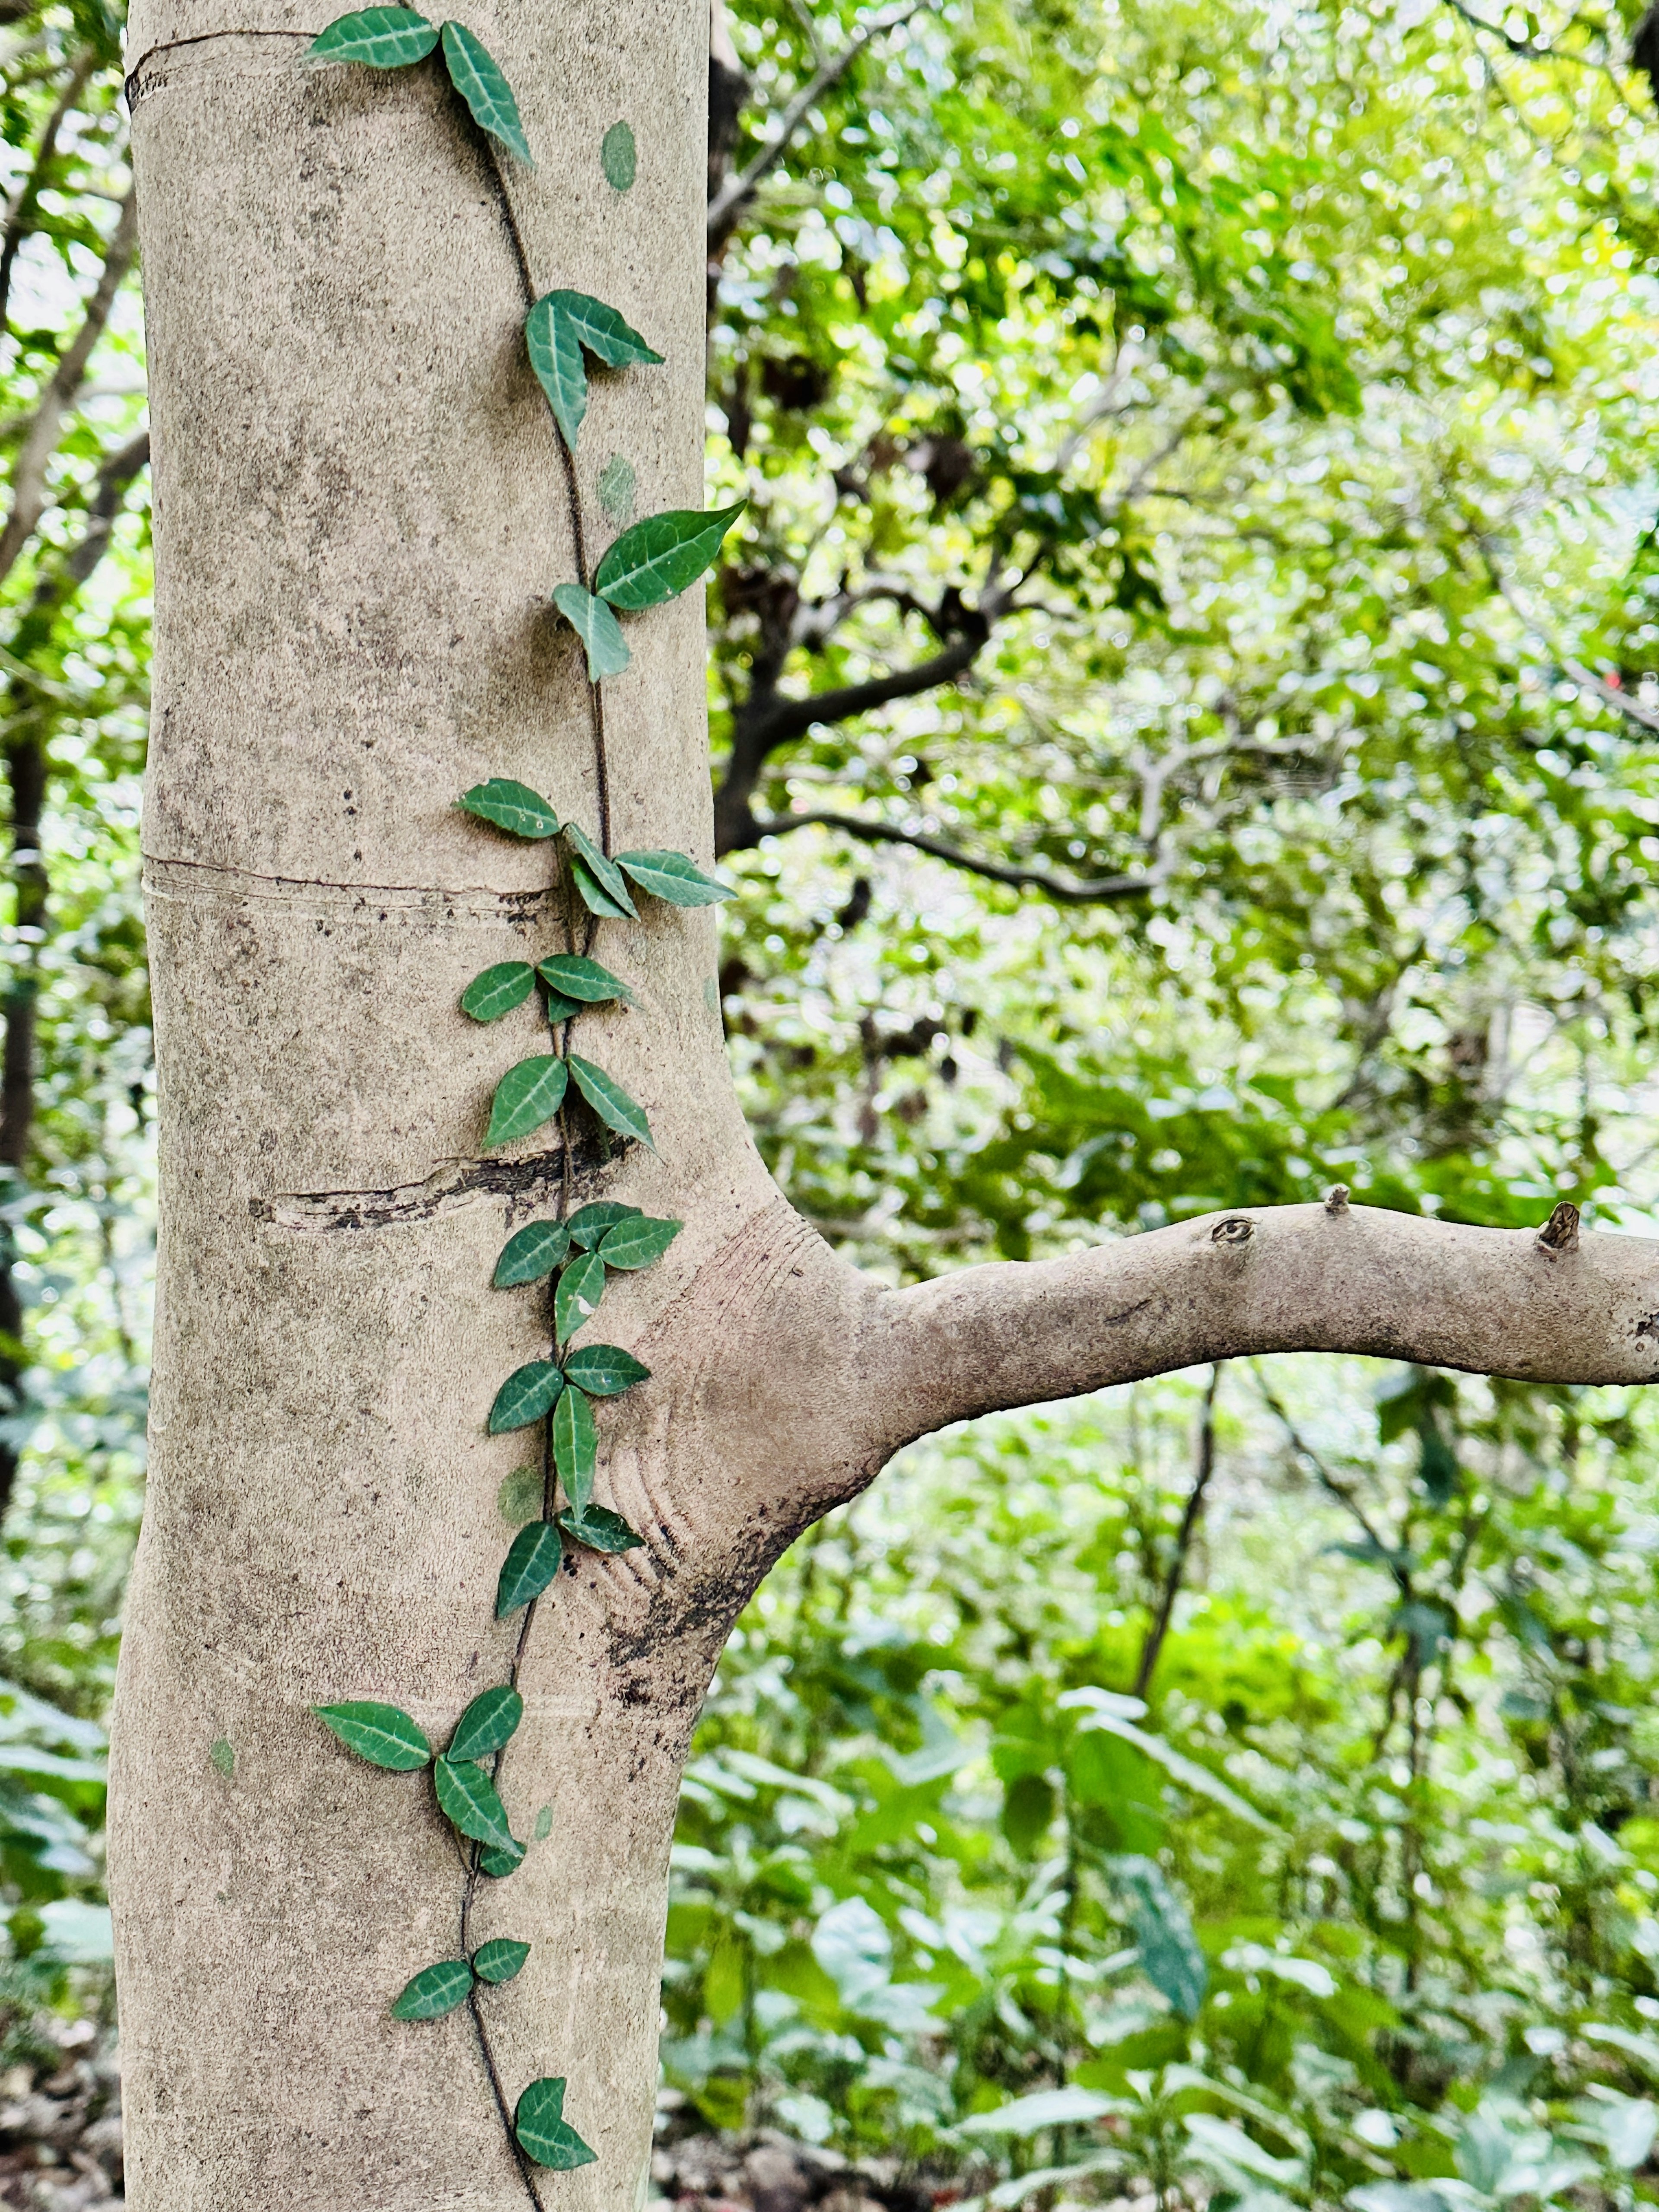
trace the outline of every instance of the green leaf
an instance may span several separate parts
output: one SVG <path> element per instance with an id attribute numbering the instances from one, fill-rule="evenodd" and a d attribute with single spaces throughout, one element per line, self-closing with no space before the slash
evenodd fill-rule
<path id="1" fill-rule="evenodd" d="M 582 1095 L 605 1124 L 623 1135 L 637 1139 L 655 1152 L 647 1115 L 614 1079 L 590 1061 L 571 1053 L 568 1057 L 568 1067 Z"/>
<path id="2" fill-rule="evenodd" d="M 526 1846 L 514 1838 L 511 1848 L 493 1848 L 482 1850 L 478 1862 L 480 1871 L 493 1878 L 503 1878 L 516 1871 L 522 1863 L 526 1853 Z"/>
<path id="3" fill-rule="evenodd" d="M 560 1279 L 555 1296 L 555 1332 L 556 1340 L 561 1345 L 579 1330 L 598 1310 L 603 1293 L 605 1272 L 604 1262 L 597 1254 L 586 1253 L 569 1261 Z"/>
<path id="4" fill-rule="evenodd" d="M 502 1984 L 514 1978 L 522 1968 L 531 1953 L 531 1944 L 513 1939 L 497 1938 L 483 1945 L 472 1955 L 472 1969 L 480 1980 L 494 1984 Z"/>
<path id="5" fill-rule="evenodd" d="M 598 1246 L 610 1229 L 620 1222 L 643 1218 L 641 1208 L 617 1201 L 592 1201 L 577 1210 L 569 1218 L 568 1224 L 573 1242 L 586 1250 Z"/>
<path id="6" fill-rule="evenodd" d="M 572 329 L 584 348 L 609 368 L 661 364 L 665 357 L 653 349 L 616 309 L 586 294 L 565 289 L 545 296 Z"/>
<path id="7" fill-rule="evenodd" d="M 481 129 L 500 140 L 515 156 L 531 167 L 534 165 L 514 96 L 501 70 L 476 35 L 455 21 L 446 21 L 442 28 L 442 46 L 450 76 Z"/>
<path id="8" fill-rule="evenodd" d="M 605 1233 L 598 1248 L 607 1266 L 623 1272 L 643 1269 L 659 1261 L 684 1225 L 678 1220 L 641 1217 L 618 1224 Z"/>
<path id="9" fill-rule="evenodd" d="M 406 66 L 427 57 L 438 43 L 439 29 L 412 9 L 383 5 L 343 15 L 324 29 L 307 49 L 307 59 L 319 63 L 356 63 L 381 70 Z"/>
<path id="10" fill-rule="evenodd" d="M 547 802 L 522 783 L 506 778 L 494 778 L 464 793 L 459 803 L 465 810 L 520 838 L 540 841 L 557 835 L 560 826 L 556 814 Z"/>
<path id="11" fill-rule="evenodd" d="M 625 121 L 618 121 L 607 130 L 602 141 L 601 154 L 602 168 L 608 182 L 619 192 L 628 191 L 635 181 L 637 156 L 635 137 L 630 127 Z"/>
<path id="12" fill-rule="evenodd" d="M 495 1601 L 495 1618 L 503 1619 L 538 1596 L 551 1583 L 560 1567 L 563 1551 L 557 1530 L 551 1523 L 538 1520 L 520 1529 L 509 1550 L 501 1571 Z"/>
<path id="13" fill-rule="evenodd" d="M 527 314 L 525 325 L 526 347 L 532 369 L 546 397 L 567 447 L 574 452 L 587 403 L 587 379 L 578 333 L 556 307 L 556 295 L 548 295 L 537 301 Z"/>
<path id="14" fill-rule="evenodd" d="M 645 1540 L 635 1532 L 621 1516 L 608 1510 L 591 1504 L 580 1514 L 570 1510 L 559 1515 L 559 1524 L 576 1542 L 604 1553 L 617 1554 L 643 1546 Z"/>
<path id="15" fill-rule="evenodd" d="M 410 1981 L 391 2008 L 392 2018 L 403 2021 L 428 2021 L 443 2017 L 465 2002 L 473 1986 L 474 1969 L 464 1960 L 444 1960 L 421 1972 Z"/>
<path id="16" fill-rule="evenodd" d="M 567 1061 L 555 1055 L 538 1055 L 518 1064 L 507 1073 L 495 1091 L 484 1142 L 486 1149 L 527 1134 L 555 1116 L 562 1104 L 568 1079 Z"/>
<path id="17" fill-rule="evenodd" d="M 565 825 L 565 833 L 577 857 L 608 896 L 632 919 L 638 912 L 633 904 L 626 884 L 617 866 L 573 820 Z"/>
<path id="18" fill-rule="evenodd" d="M 597 1456 L 597 1438 L 589 1401 L 579 1388 L 566 1389 L 555 1412 L 553 1425 L 553 1447 L 556 1465 L 572 1508 L 580 1516 L 589 1505 Z"/>
<path id="19" fill-rule="evenodd" d="M 591 1395 L 603 1397 L 617 1395 L 649 1378 L 651 1370 L 624 1350 L 608 1345 L 587 1345 L 568 1354 L 565 1363 L 566 1385 L 575 1384 Z"/>
<path id="20" fill-rule="evenodd" d="M 631 994 L 622 981 L 598 963 L 579 956 L 551 956 L 538 963 L 538 973 L 551 988 L 570 999 L 594 1005 L 615 1000 L 631 1003 Z"/>
<path id="21" fill-rule="evenodd" d="M 529 995 L 534 985 L 535 971 L 529 963 L 510 962 L 492 966 L 476 977 L 461 996 L 461 1009 L 479 1022 L 492 1022 L 520 1005 Z"/>
<path id="22" fill-rule="evenodd" d="M 733 888 L 699 870 L 687 855 L 674 851 L 653 850 L 617 854 L 617 863 L 641 890 L 681 908 L 695 907 L 726 900 L 737 896 Z"/>
<path id="23" fill-rule="evenodd" d="M 624 611 L 637 611 L 664 602 L 683 592 L 712 565 L 726 535 L 748 502 L 739 501 L 729 507 L 708 513 L 699 510 L 671 510 L 646 519 L 621 533 L 601 559 L 592 580 L 595 592 Z"/>
<path id="24" fill-rule="evenodd" d="M 565 1386 L 560 1369 L 550 1360 L 536 1360 L 517 1369 L 501 1387 L 493 1403 L 488 1420 L 488 1434 L 505 1434 L 530 1425 L 545 1417 Z"/>
<path id="25" fill-rule="evenodd" d="M 516 1530 L 528 1522 L 539 1519 L 543 1508 L 546 1484 L 542 1468 L 526 1465 L 514 1469 L 500 1485 L 497 1494 L 497 1509 L 503 1520 Z"/>
<path id="26" fill-rule="evenodd" d="M 460 1717 L 445 1757 L 451 1762 L 477 1761 L 506 1747 L 520 1724 L 524 1711 L 522 1697 L 509 1685 L 500 1685 L 485 1692 L 471 1701 Z"/>
<path id="27" fill-rule="evenodd" d="M 592 596 L 574 582 L 556 586 L 552 594 L 554 603 L 571 624 L 585 647 L 589 681 L 595 684 L 627 668 L 632 657 L 614 612 L 606 602 Z"/>
<path id="28" fill-rule="evenodd" d="M 493 1278 L 494 1286 L 509 1287 L 538 1282 L 546 1278 L 564 1259 L 572 1238 L 568 1224 L 551 1220 L 531 1224 L 514 1235 L 501 1250 Z"/>
<path id="29" fill-rule="evenodd" d="M 536 2080 L 526 2087 L 517 2104 L 513 2126 L 520 2148 L 535 2164 L 552 2171 L 571 2171 L 594 2161 L 596 2155 L 562 2118 L 565 2077 Z"/>
<path id="30" fill-rule="evenodd" d="M 610 896 L 580 859 L 573 859 L 570 865 L 572 879 L 580 896 L 590 912 L 601 918 L 628 918 L 637 911 L 630 905 L 625 908 Z"/>
<path id="31" fill-rule="evenodd" d="M 312 1709 L 347 1747 L 374 1766 L 395 1771 L 410 1771 L 428 1765 L 434 1755 L 426 1736 L 411 1717 L 396 1707 L 374 1702 L 351 1702 Z"/>
<path id="32" fill-rule="evenodd" d="M 439 1806 L 462 1835 L 502 1850 L 512 1850 L 515 1845 L 503 1807 L 492 1782 L 481 1767 L 469 1761 L 453 1763 L 443 1756 L 434 1761 L 434 1782 Z"/>

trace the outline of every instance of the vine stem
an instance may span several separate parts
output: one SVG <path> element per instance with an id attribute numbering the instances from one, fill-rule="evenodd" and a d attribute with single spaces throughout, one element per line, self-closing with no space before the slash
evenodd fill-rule
<path id="1" fill-rule="evenodd" d="M 457 94 L 453 102 L 465 132 L 481 153 L 519 272 L 526 313 L 538 297 L 525 244 L 495 143 Z M 512 2115 L 478 1999 L 476 1981 L 466 2002 L 492 2095 L 508 2144 L 534 2212 L 545 2212 L 532 2166 L 516 2136 Z M 606 736 L 600 686 L 589 678 L 588 690 L 595 767 L 600 848 L 608 858 L 612 849 Z M 585 531 L 574 457 L 556 420 L 554 426 L 562 470 L 577 580 L 585 591 L 590 586 Z M 462 1955 L 471 1958 L 471 1921 L 479 1878 L 481 1847 L 474 1842 L 466 1866 L 459 1910 L 459 1938 Z M 562 1109 L 558 1117 L 562 1157 L 556 1219 L 568 1218 L 572 1192 L 571 1134 L 567 1110 Z M 543 1425 L 543 1520 L 556 1519 L 556 1472 L 552 1452 L 550 1413 Z M 540 1601 L 539 1595 L 526 1606 L 508 1674 L 509 1687 L 517 1688 Z M 548 1285 L 550 1356 L 556 1361 L 558 1351 L 554 1279 Z M 562 1025 L 550 1024 L 555 1050 L 568 1059 L 574 1016 Z M 576 951 L 575 916 L 567 885 L 565 930 L 569 950 Z M 590 954 L 597 934 L 598 918 L 589 915 L 584 934 L 584 950 Z M 492 1778 L 498 1788 L 506 1747 L 493 1758 Z"/>

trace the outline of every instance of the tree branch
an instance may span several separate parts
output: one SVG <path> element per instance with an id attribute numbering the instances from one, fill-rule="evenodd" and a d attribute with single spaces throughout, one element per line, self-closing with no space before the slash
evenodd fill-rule
<path id="1" fill-rule="evenodd" d="M 7 212 L 3 239 L 0 239 L 0 331 L 7 326 L 11 283 L 15 260 L 57 151 L 58 137 L 65 119 L 79 98 L 94 64 L 95 56 L 89 48 L 76 57 L 69 80 L 44 128 L 33 163 Z"/>
<path id="2" fill-rule="evenodd" d="M 1060 1261 L 978 1267 L 874 1298 L 858 1349 L 863 1400 L 870 1410 L 870 1452 L 880 1457 L 946 1424 L 1232 1357 L 1291 1350 L 1347 1352 L 1545 1382 L 1642 1383 L 1659 1377 L 1659 1241 L 1602 1234 L 1547 1244 L 1539 1233 L 1474 1228 L 1339 1202 L 1222 1214 L 1121 1239 Z"/>
<path id="3" fill-rule="evenodd" d="M 1214 1364 L 1200 1404 L 1196 1471 L 1185 1507 L 1157 1610 L 1144 1642 L 1132 1691 L 1134 1697 L 1145 1698 L 1157 1666 L 1184 1578 L 1190 1552 L 1199 1526 L 1215 1463 L 1215 1405 L 1224 1364 Z"/>
<path id="4" fill-rule="evenodd" d="M 817 99 L 841 79 L 868 44 L 884 32 L 902 27 L 928 3 L 928 0 L 908 0 L 908 3 L 865 25 L 841 52 L 824 62 L 786 108 L 758 152 L 738 174 L 727 180 L 708 204 L 708 236 L 710 249 L 717 249 L 727 240 L 766 173 L 793 138 L 801 122 Z"/>
<path id="5" fill-rule="evenodd" d="M 88 359 L 106 325 L 117 293 L 131 264 L 137 241 L 135 193 L 130 187 L 94 291 L 77 334 L 61 358 L 38 408 L 13 468 L 13 506 L 0 536 L 0 584 L 8 577 L 39 522 L 46 503 L 46 472 L 58 439 L 64 416 L 79 390 Z"/>
<path id="6" fill-rule="evenodd" d="M 1141 872 L 1080 881 L 1064 878 L 1043 870 L 995 861 L 972 855 L 929 833 L 906 830 L 896 825 L 826 811 L 817 811 L 755 821 L 755 836 L 786 834 L 808 826 L 831 829 L 867 842 L 900 845 L 925 853 L 969 872 L 1014 888 L 1039 890 L 1061 903 L 1079 904 L 1115 902 L 1146 895 L 1158 890 L 1169 872 L 1167 865 Z"/>

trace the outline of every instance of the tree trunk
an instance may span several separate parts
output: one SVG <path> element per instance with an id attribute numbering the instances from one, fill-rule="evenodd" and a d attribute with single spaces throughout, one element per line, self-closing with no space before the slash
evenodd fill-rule
<path id="1" fill-rule="evenodd" d="M 1254 1349 L 1346 1347 L 1559 1378 L 1646 1380 L 1659 1364 L 1659 1247 L 1445 1229 L 1399 1217 L 1303 1207 L 1187 1225 L 1061 1261 L 885 1294 L 834 1257 L 769 1184 L 738 1115 L 722 1053 L 713 924 L 664 909 L 605 927 L 598 952 L 635 988 L 634 1009 L 594 1016 L 582 1039 L 650 1112 L 658 1151 L 564 1157 L 544 1136 L 479 1158 L 489 1094 L 510 1060 L 537 1048 L 530 1012 L 480 1028 L 456 1011 L 463 986 L 490 962 L 549 950 L 546 848 L 494 837 L 453 803 L 492 774 L 521 778 L 595 834 L 604 819 L 579 650 L 547 595 L 577 573 L 554 428 L 524 359 L 522 283 L 492 172 L 433 62 L 392 74 L 302 66 L 319 14 L 278 0 L 136 0 L 130 49 L 152 375 L 156 588 L 153 750 L 144 834 L 161 1095 L 161 1230 L 150 1500 L 129 1603 L 113 1740 L 111 1848 L 133 2212 L 549 2207 L 634 2212 L 648 2160 L 669 1845 L 680 1761 L 732 1619 L 788 1541 L 917 1433 L 968 1414 Z M 386 1699 L 440 1735 L 473 1694 L 507 1675 L 518 1627 L 491 1614 L 507 1529 L 495 1499 L 525 1446 L 483 1430 L 497 1384 L 545 1345 L 539 1300 L 489 1286 L 503 1231 L 547 1206 L 568 1173 L 578 1197 L 618 1196 L 688 1224 L 660 1266 L 608 1291 L 605 1332 L 650 1364 L 653 1380 L 602 1412 L 599 1492 L 648 1539 L 620 1559 L 578 1551 L 542 1606 L 520 1675 L 527 1711 L 501 1777 L 516 1833 L 552 1826 L 512 1880 L 483 1885 L 471 1932 L 533 1942 L 520 1980 L 481 1997 L 508 2105 L 533 2075 L 568 2075 L 567 2115 L 599 2154 L 581 2171 L 528 2177 L 511 2155 L 467 2016 L 401 2026 L 386 2008 L 410 1973 L 457 1950 L 463 1875 L 426 1782 L 352 1762 L 308 1711 L 322 1701 Z M 532 281 L 605 298 L 667 357 L 661 369 L 596 380 L 576 466 L 592 550 L 600 471 L 618 453 L 638 471 L 638 511 L 700 504 L 706 8 L 498 0 L 470 17 L 514 84 L 541 168 L 508 177 Z M 615 845 L 710 848 L 700 605 L 695 593 L 632 624 L 633 665 L 605 686 Z M 599 142 L 618 118 L 636 133 L 639 179 L 625 195 L 605 182 Z"/>

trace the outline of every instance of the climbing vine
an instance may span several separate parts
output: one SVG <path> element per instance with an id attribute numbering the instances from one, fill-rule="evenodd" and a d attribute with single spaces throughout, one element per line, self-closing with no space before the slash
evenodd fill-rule
<path id="1" fill-rule="evenodd" d="M 505 1881 L 524 1863 L 528 1845 L 514 1835 L 499 1790 L 503 1760 L 525 1712 L 518 1683 L 538 1605 L 572 1547 L 617 1554 L 645 1542 L 618 1512 L 594 1502 L 601 1405 L 648 1379 L 649 1370 L 622 1347 L 574 1340 L 599 1312 L 609 1277 L 651 1267 L 683 1226 L 609 1199 L 570 1210 L 574 1120 L 585 1111 L 617 1139 L 655 1149 L 647 1115 L 614 1076 L 571 1046 L 576 1024 L 595 1011 L 630 1003 L 628 983 L 592 956 L 604 923 L 638 916 L 637 897 L 691 908 L 729 897 L 729 890 L 678 851 L 612 851 L 602 685 L 631 659 L 622 623 L 680 594 L 706 571 L 741 509 L 663 512 L 623 529 L 589 574 L 574 454 L 589 399 L 589 360 L 616 372 L 659 365 L 664 360 L 612 306 L 572 289 L 536 294 L 499 152 L 534 166 L 516 100 L 501 70 L 473 33 L 453 20 L 437 26 L 408 7 L 374 7 L 340 17 L 312 42 L 311 61 L 398 70 L 438 54 L 482 145 L 525 283 L 526 356 L 551 410 L 564 477 L 576 574 L 550 594 L 586 654 L 599 816 L 591 831 L 520 781 L 495 776 L 462 794 L 460 808 L 504 836 L 547 845 L 554 860 L 545 899 L 563 945 L 484 969 L 460 995 L 462 1012 L 490 1024 L 534 1002 L 550 1048 L 510 1066 L 495 1086 L 483 1145 L 489 1151 L 556 1123 L 564 1161 L 556 1216 L 519 1229 L 504 1245 L 493 1275 L 497 1291 L 539 1291 L 547 1299 L 548 1351 L 505 1378 L 486 1415 L 488 1433 L 539 1432 L 541 1465 L 508 1479 L 515 1497 L 531 1507 L 501 1566 L 494 1611 L 499 1621 L 522 1613 L 508 1677 L 468 1704 L 440 1753 L 410 1715 L 389 1704 L 356 1700 L 313 1709 L 347 1750 L 383 1771 L 430 1773 L 436 1808 L 455 1832 L 463 1870 L 457 1955 L 422 1967 L 390 2004 L 394 2020 L 428 2023 L 467 2008 L 499 2115 L 532 2203 L 541 2208 L 533 2170 L 571 2171 L 597 2155 L 564 2116 L 565 2076 L 534 2079 L 510 2108 L 492 2047 L 483 1994 L 514 1980 L 530 1955 L 529 1942 L 502 1936 L 473 1946 L 470 1924 L 478 1881 Z M 605 133 L 599 163 L 613 191 L 631 189 L 637 164 L 633 132 L 619 122 Z M 635 471 L 615 455 L 600 478 L 601 505 L 631 505 Z M 544 1808 L 536 1838 L 551 1832 Z"/>

